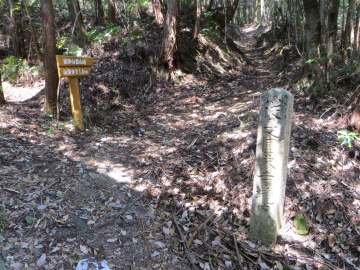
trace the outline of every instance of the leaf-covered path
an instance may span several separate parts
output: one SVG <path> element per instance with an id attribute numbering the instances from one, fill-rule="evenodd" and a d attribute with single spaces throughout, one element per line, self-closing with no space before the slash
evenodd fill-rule
<path id="1" fill-rule="evenodd" d="M 284 220 L 277 245 L 265 246 L 247 240 L 251 206 L 252 184 L 259 100 L 261 92 L 274 87 L 286 87 L 302 64 L 296 52 L 280 42 L 272 42 L 270 33 L 261 34 L 259 30 L 244 27 L 243 38 L 235 42 L 253 64 L 240 66 L 224 74 L 212 74 L 186 75 L 175 87 L 159 81 L 153 83 L 151 90 L 145 95 L 122 100 L 107 113 L 85 104 L 84 114 L 87 130 L 81 133 L 72 131 L 71 122 L 56 123 L 52 117 L 41 115 L 42 98 L 19 103 L 12 103 L 0 108 L 0 178 L 1 211 L 0 216 L 0 244 L 1 256 L 9 269 L 74 269 L 80 260 L 90 258 L 99 263 L 106 259 L 110 269 L 190 269 L 192 263 L 196 269 L 239 269 L 241 264 L 244 269 L 291 269 L 352 269 L 359 266 L 359 215 L 360 197 L 358 144 L 353 151 L 339 146 L 336 134 L 339 117 L 325 105 L 321 107 L 308 100 L 306 94 L 294 92 L 295 98 Z M 309 235 L 299 235 L 294 232 L 293 219 L 303 215 L 309 223 Z M 105 73 L 108 60 L 97 57 L 93 71 Z M 190 243 L 185 251 L 183 241 Z M 237 254 L 234 239 L 239 244 Z M 65 99 L 63 106 L 70 106 Z"/>

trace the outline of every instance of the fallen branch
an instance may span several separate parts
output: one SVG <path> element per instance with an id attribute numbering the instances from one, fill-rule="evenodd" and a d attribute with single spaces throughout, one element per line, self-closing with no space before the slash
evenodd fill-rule
<path id="1" fill-rule="evenodd" d="M 199 232 L 202 227 L 204 226 L 214 217 L 215 213 L 214 211 L 211 216 L 203 223 L 202 223 L 192 235 L 190 239 L 189 239 L 187 243 L 187 247 L 191 247 L 190 246 L 192 242 L 195 238 Z"/>
<path id="2" fill-rule="evenodd" d="M 239 253 L 238 247 L 237 244 L 236 236 L 234 235 L 233 234 L 234 244 L 236 249 L 236 253 L 238 260 L 239 265 L 241 270 L 244 270 L 243 265 L 242 267 L 241 257 Z"/>
<path id="3" fill-rule="evenodd" d="M 133 236 L 134 238 L 144 233 L 150 232 L 162 226 L 171 219 L 172 219 L 182 210 L 182 206 L 180 209 L 180 210 L 171 216 L 162 223 L 156 226 L 152 227 L 152 228 L 141 232 Z"/>
<path id="4" fill-rule="evenodd" d="M 179 243 L 182 243 L 185 251 L 186 256 L 191 265 L 193 269 L 196 269 L 196 267 L 194 263 L 195 259 L 194 258 L 190 253 L 189 249 L 187 248 L 185 239 L 176 220 L 176 218 L 173 219 L 176 226 L 178 232 L 181 238 L 181 242 Z"/>

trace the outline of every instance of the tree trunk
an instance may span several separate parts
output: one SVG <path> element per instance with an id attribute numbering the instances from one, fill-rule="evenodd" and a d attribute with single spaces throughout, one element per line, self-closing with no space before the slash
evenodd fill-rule
<path id="1" fill-rule="evenodd" d="M 356 0 L 356 23 L 354 31 L 354 45 L 353 50 L 354 48 L 354 53 L 358 56 L 360 55 L 359 52 L 359 36 L 360 16 L 360 0 Z"/>
<path id="2" fill-rule="evenodd" d="M 43 43 L 44 67 L 45 87 L 44 113 L 51 114 L 56 116 L 57 110 L 57 98 L 58 76 L 56 60 L 56 44 L 55 33 L 54 16 L 52 0 L 40 0 L 41 12 L 41 20 Z"/>
<path id="3" fill-rule="evenodd" d="M 0 70 L 0 105 L 2 105 L 6 104 L 6 102 L 4 96 L 4 92 L 2 87 L 1 72 Z"/>
<path id="4" fill-rule="evenodd" d="M 104 13 L 102 4 L 101 0 L 94 0 L 95 14 L 95 24 L 100 25 L 104 23 Z"/>
<path id="5" fill-rule="evenodd" d="M 161 7 L 161 4 L 159 0 L 153 0 L 153 9 L 155 17 L 155 19 L 156 23 L 161 24 L 164 22 L 164 18 Z"/>
<path id="6" fill-rule="evenodd" d="M 194 34 L 192 42 L 192 48 L 195 48 L 197 46 L 198 38 L 200 30 L 201 16 L 201 0 L 196 0 L 196 21 L 194 29 Z"/>
<path id="7" fill-rule="evenodd" d="M 254 23 L 257 23 L 258 19 L 258 0 L 255 0 L 254 3 Z"/>
<path id="8" fill-rule="evenodd" d="M 300 37 L 304 36 L 303 35 L 302 31 L 303 27 L 302 26 L 301 13 L 301 9 L 299 1 L 301 0 L 295 0 L 296 2 L 296 31 L 297 41 L 299 41 Z"/>
<path id="9" fill-rule="evenodd" d="M 324 79 L 324 75 L 321 69 L 319 62 L 315 61 L 314 60 L 319 59 L 320 55 L 321 35 L 321 26 L 319 9 L 317 1 L 309 0 L 303 0 L 304 9 L 304 13 L 306 21 L 306 46 L 307 60 L 313 60 L 305 63 L 302 75 L 297 79 L 297 83 L 298 83 L 300 87 L 306 87 L 310 89 L 315 96 L 319 97 L 324 94 L 323 83 Z"/>
<path id="10" fill-rule="evenodd" d="M 10 12 L 11 29 L 12 37 L 12 42 L 13 52 L 15 57 L 26 57 L 25 47 L 24 34 L 22 26 L 21 4 L 19 0 L 9 0 Z"/>
<path id="11" fill-rule="evenodd" d="M 247 24 L 248 20 L 247 22 L 247 0 L 243 0 L 243 18 L 244 24 Z"/>
<path id="12" fill-rule="evenodd" d="M 110 24 L 115 24 L 116 20 L 115 15 L 116 11 L 115 4 L 114 0 L 108 0 L 108 20 Z"/>
<path id="13" fill-rule="evenodd" d="M 261 18 L 261 25 L 265 25 L 265 9 L 264 0 L 261 0 L 260 4 L 261 6 L 260 14 Z"/>
<path id="14" fill-rule="evenodd" d="M 82 33 L 86 33 L 86 31 L 83 25 L 83 20 L 82 15 L 80 11 L 80 7 L 79 2 L 78 0 L 67 0 L 68 10 L 69 8 L 70 18 L 72 23 L 75 27 L 75 33 L 77 37 L 82 38 Z"/>
<path id="15" fill-rule="evenodd" d="M 349 0 L 349 9 L 348 13 L 349 29 L 349 36 L 348 36 L 350 44 L 353 45 L 354 43 L 354 25 L 356 9 L 355 0 Z"/>
<path id="16" fill-rule="evenodd" d="M 335 51 L 335 45 L 337 37 L 337 32 L 338 14 L 340 2 L 340 0 L 329 0 L 328 7 L 328 13 L 329 11 L 328 19 L 327 48 L 327 58 L 328 58 L 326 74 L 326 81 L 329 82 L 331 70 L 332 70 L 332 65 L 333 61 L 331 56 Z"/>
<path id="17" fill-rule="evenodd" d="M 163 42 L 163 47 L 162 58 L 169 71 L 169 79 L 173 79 L 174 74 L 173 74 L 175 70 L 179 68 L 180 60 L 180 54 L 178 49 L 179 29 L 179 0 L 167 0 L 167 13 L 165 22 Z"/>
<path id="18" fill-rule="evenodd" d="M 32 23 L 32 19 L 29 12 L 27 5 L 27 3 L 26 1 L 25 6 L 26 12 L 29 20 L 29 24 L 31 31 L 32 38 L 34 46 L 35 51 L 37 56 L 38 62 L 39 65 L 41 63 L 40 54 L 38 48 L 38 46 L 36 40 L 34 28 Z"/>
<path id="19" fill-rule="evenodd" d="M 214 3 L 214 0 L 210 0 L 208 5 L 206 9 L 206 13 L 207 12 L 211 10 Z"/>
<path id="20" fill-rule="evenodd" d="M 235 14 L 239 1 L 240 0 L 232 0 L 232 1 L 229 7 L 225 9 L 225 13 L 221 13 L 219 12 L 213 15 L 213 17 L 212 17 L 216 22 L 222 29 L 231 22 L 231 21 Z"/>
<path id="21" fill-rule="evenodd" d="M 326 5 L 325 0 L 320 0 L 320 11 L 319 9 L 320 15 L 320 19 L 322 30 L 322 38 L 324 41 L 325 37 L 325 33 L 326 33 L 325 27 L 326 23 L 325 25 L 326 17 Z"/>

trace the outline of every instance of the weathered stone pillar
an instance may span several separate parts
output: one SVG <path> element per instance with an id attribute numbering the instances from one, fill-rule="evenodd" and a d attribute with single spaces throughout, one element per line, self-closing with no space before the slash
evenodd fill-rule
<path id="1" fill-rule="evenodd" d="M 285 196 L 288 157 L 290 138 L 292 113 L 293 109 L 293 96 L 288 91 L 278 88 L 266 91 L 261 95 L 260 116 L 259 121 L 254 179 L 251 220 L 250 227 L 249 238 L 256 241 L 260 241 L 264 243 L 271 244 L 276 242 L 278 231 L 281 225 Z"/>

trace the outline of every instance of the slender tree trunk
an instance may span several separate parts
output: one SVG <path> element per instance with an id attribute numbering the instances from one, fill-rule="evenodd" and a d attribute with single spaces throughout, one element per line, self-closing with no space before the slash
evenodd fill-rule
<path id="1" fill-rule="evenodd" d="M 102 4 L 101 0 L 94 0 L 95 14 L 95 22 L 98 26 L 99 25 L 104 23 L 104 13 Z"/>
<path id="2" fill-rule="evenodd" d="M 40 0 L 41 14 L 41 20 L 43 43 L 44 64 L 45 80 L 45 92 L 44 109 L 44 113 L 52 114 L 56 116 L 57 110 L 57 98 L 58 76 L 56 60 L 56 44 L 55 33 L 54 16 L 52 0 Z"/>
<path id="3" fill-rule="evenodd" d="M 201 16 L 201 0 L 196 0 L 196 21 L 194 29 L 194 34 L 192 42 L 192 48 L 195 48 L 197 46 L 198 38 L 200 30 Z"/>
<path id="4" fill-rule="evenodd" d="M 115 4 L 114 0 L 108 0 L 108 20 L 110 24 L 115 24 L 116 20 L 115 15 L 116 11 Z"/>
<path id="5" fill-rule="evenodd" d="M 254 23 L 257 23 L 258 19 L 258 0 L 254 0 Z"/>
<path id="6" fill-rule="evenodd" d="M 354 45 L 354 25 L 356 9 L 355 0 L 349 0 L 349 4 L 348 19 L 349 35 L 348 34 L 349 44 Z"/>
<path id="7" fill-rule="evenodd" d="M 321 54 L 320 50 L 321 40 L 321 26 L 319 9 L 317 1 L 309 0 L 303 0 L 304 9 L 304 13 L 306 21 L 306 44 L 307 60 L 314 60 L 319 59 Z M 315 96 L 319 97 L 324 94 L 323 83 L 324 85 L 324 75 L 320 66 L 319 62 L 316 61 L 306 62 L 305 64 L 302 75 L 297 79 L 297 83 L 302 87 L 306 87 L 310 89 Z"/>
<path id="8" fill-rule="evenodd" d="M 229 8 L 226 9 L 226 15 L 227 13 L 226 18 L 227 16 L 226 21 L 226 25 L 230 23 L 235 14 L 239 1 L 240 0 L 232 0 Z"/>
<path id="9" fill-rule="evenodd" d="M 264 0 L 261 0 L 260 4 L 261 6 L 260 11 L 261 21 L 261 25 L 265 25 L 265 7 Z"/>
<path id="10" fill-rule="evenodd" d="M 69 8 L 70 17 L 72 24 L 75 25 L 75 33 L 77 37 L 82 38 L 82 33 L 86 33 L 86 31 L 83 25 L 83 20 L 82 15 L 80 11 L 80 7 L 79 2 L 78 0 L 67 0 L 68 10 Z"/>
<path id="11" fill-rule="evenodd" d="M 22 26 L 22 22 L 21 5 L 20 1 L 16 0 L 9 0 L 10 14 L 11 27 L 12 39 L 13 52 L 15 57 L 24 57 L 26 56 L 25 47 L 24 34 Z"/>
<path id="12" fill-rule="evenodd" d="M 320 11 L 319 9 L 320 14 L 320 18 L 321 26 L 323 31 L 322 32 L 322 38 L 324 41 L 325 37 L 325 33 L 326 33 L 325 29 L 325 25 L 326 15 L 325 17 L 326 11 L 326 5 L 325 0 L 320 0 Z"/>
<path id="13" fill-rule="evenodd" d="M 29 24 L 31 31 L 32 39 L 34 46 L 34 47 L 37 57 L 39 65 L 41 63 L 40 54 L 38 48 L 38 46 L 36 40 L 35 33 L 32 22 L 32 19 L 28 10 L 27 3 L 26 1 L 25 6 L 26 12 L 29 20 Z"/>
<path id="14" fill-rule="evenodd" d="M 206 9 L 206 13 L 207 12 L 211 10 L 214 3 L 214 0 L 210 0 L 208 5 Z"/>
<path id="15" fill-rule="evenodd" d="M 174 80 L 174 71 L 179 68 L 180 60 L 180 54 L 178 49 L 179 29 L 179 0 L 167 0 L 167 12 L 164 30 L 163 45 L 163 53 L 162 51 L 163 60 L 169 71 L 169 79 Z"/>
<path id="16" fill-rule="evenodd" d="M 328 11 L 329 9 L 328 22 L 327 44 L 327 54 L 328 60 L 326 74 L 326 81 L 329 82 L 331 70 L 332 70 L 332 66 L 333 60 L 331 56 L 335 51 L 335 47 L 337 36 L 337 32 L 338 14 L 339 10 L 340 0 L 329 0 Z"/>
<path id="17" fill-rule="evenodd" d="M 155 19 L 156 23 L 161 24 L 164 22 L 164 17 L 162 11 L 161 4 L 159 0 L 153 0 L 153 9 L 155 17 Z"/>
<path id="18" fill-rule="evenodd" d="M 243 18 L 244 24 L 247 24 L 248 20 L 247 19 L 247 0 L 243 0 Z"/>
<path id="19" fill-rule="evenodd" d="M 6 104 L 6 101 L 4 96 L 4 92 L 2 87 L 1 72 L 0 70 L 0 105 L 2 105 Z"/>
<path id="20" fill-rule="evenodd" d="M 359 36 L 360 16 L 360 0 L 356 0 L 356 22 L 354 32 L 354 45 L 353 49 L 355 54 L 358 56 L 360 55 L 359 50 Z"/>
<path id="21" fill-rule="evenodd" d="M 301 9 L 300 5 L 299 0 L 295 0 L 296 4 L 296 32 L 297 40 L 298 42 L 301 36 L 302 38 L 303 33 L 302 32 L 303 27 L 302 26 L 301 13 Z"/>

